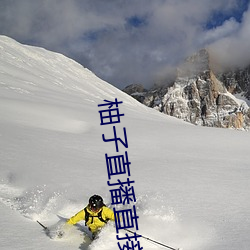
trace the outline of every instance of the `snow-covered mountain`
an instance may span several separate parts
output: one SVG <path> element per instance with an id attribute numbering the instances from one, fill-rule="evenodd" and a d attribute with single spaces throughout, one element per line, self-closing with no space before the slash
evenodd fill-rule
<path id="1" fill-rule="evenodd" d="M 119 108 L 121 114 L 121 124 L 115 124 L 118 136 L 126 127 L 128 142 L 127 152 L 130 163 L 131 178 L 134 182 L 139 230 L 140 234 L 172 247 L 180 247 L 186 250 L 233 250 L 237 249 L 248 250 L 250 245 L 249 232 L 250 204 L 249 197 L 250 193 L 249 148 L 250 134 L 242 131 L 218 129 L 195 126 L 142 105 L 131 97 L 100 79 L 91 72 L 65 56 L 39 48 L 22 45 L 8 37 L 0 36 L 0 203 L 1 221 L 0 248 L 6 250 L 21 249 L 52 249 L 113 250 L 118 249 L 114 224 L 110 223 L 101 233 L 99 238 L 92 243 L 83 235 L 84 223 L 69 229 L 62 239 L 49 239 L 35 220 L 41 221 L 52 229 L 59 220 L 58 215 L 67 218 L 76 213 L 86 205 L 90 195 L 96 193 L 102 195 L 107 205 L 111 207 L 110 187 L 107 183 L 108 179 L 105 154 L 111 155 L 116 153 L 114 142 L 103 142 L 102 137 L 103 133 L 108 139 L 114 136 L 111 125 L 100 125 L 99 104 L 103 104 L 103 99 L 123 101 Z M 164 249 L 163 247 L 141 238 L 142 249 Z"/>
<path id="2" fill-rule="evenodd" d="M 216 74 L 219 80 L 224 83 L 227 89 L 230 93 L 237 94 L 241 96 L 241 98 L 244 97 L 247 99 L 248 103 L 250 103 L 250 66 L 246 66 L 248 67 L 226 70 L 223 72 L 219 72 Z"/>
<path id="3" fill-rule="evenodd" d="M 213 67 L 208 50 L 204 49 L 191 56 L 178 68 L 176 78 L 171 86 L 156 86 L 149 90 L 139 89 L 138 86 L 132 85 L 124 89 L 124 92 L 128 93 L 147 106 L 155 108 L 161 112 L 181 119 L 194 124 L 212 127 L 217 127 L 243 129 L 249 130 L 250 124 L 250 119 L 249 96 L 250 85 L 249 76 L 249 67 L 243 70 L 227 71 L 223 73 L 217 71 Z"/>

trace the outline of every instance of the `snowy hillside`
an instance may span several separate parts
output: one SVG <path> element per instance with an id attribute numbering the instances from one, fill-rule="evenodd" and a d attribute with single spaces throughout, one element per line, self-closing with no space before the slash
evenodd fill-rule
<path id="1" fill-rule="evenodd" d="M 105 154 L 115 154 L 114 142 L 103 142 L 102 134 L 111 139 L 113 133 L 110 126 L 101 126 L 98 105 L 105 99 L 112 101 L 116 98 L 124 103 L 119 106 L 120 112 L 125 114 L 116 128 L 120 134 L 125 126 L 127 133 L 131 177 L 135 182 L 135 189 L 137 201 L 136 206 L 139 217 L 138 221 L 140 234 L 175 248 L 180 247 L 184 250 L 248 250 L 250 246 L 250 201 L 249 132 L 199 127 L 191 125 L 146 107 L 124 93 L 98 78 L 91 72 L 75 62 L 61 55 L 39 48 L 22 45 L 7 37 L 0 36 L 0 200 L 1 223 L 0 249 L 52 249 L 113 250 L 118 249 L 114 224 L 110 223 L 101 233 L 99 238 L 91 244 L 87 237 L 83 236 L 82 228 L 76 226 L 70 229 L 63 239 L 51 239 L 45 235 L 42 229 L 36 222 L 37 219 L 52 228 L 59 220 L 58 215 L 67 218 L 75 214 L 87 204 L 89 196 L 96 193 L 102 195 L 107 205 L 111 203 L 105 159 Z M 144 250 L 165 248 L 141 238 L 140 242 Z"/>

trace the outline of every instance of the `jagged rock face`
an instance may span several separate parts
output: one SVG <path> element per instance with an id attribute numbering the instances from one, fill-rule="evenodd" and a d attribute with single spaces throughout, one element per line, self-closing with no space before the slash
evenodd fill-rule
<path id="1" fill-rule="evenodd" d="M 184 79 L 186 78 L 179 79 L 175 82 L 174 86 L 170 88 L 163 98 L 161 103 L 163 112 L 169 115 L 177 117 L 194 124 L 214 127 L 241 128 L 247 128 L 249 124 L 247 119 L 248 115 L 248 106 L 244 103 L 239 103 L 223 86 L 219 81 L 215 81 L 212 76 L 212 71 L 211 76 L 205 80 L 200 78 Z"/>
<path id="2" fill-rule="evenodd" d="M 124 92 L 132 96 L 137 100 L 138 100 L 138 101 L 143 103 L 143 102 L 145 98 L 144 96 L 147 91 L 143 86 L 144 85 L 138 84 L 132 84 L 128 86 L 123 89 Z"/>
<path id="3" fill-rule="evenodd" d="M 232 70 L 227 72 L 221 73 L 223 74 L 218 74 L 218 79 L 219 79 L 224 83 L 227 88 L 229 92 L 234 94 L 237 93 L 242 93 L 249 101 L 250 99 L 250 66 L 246 67 L 248 68 L 242 69 Z"/>
<path id="4" fill-rule="evenodd" d="M 197 125 L 216 127 L 243 129 L 248 129 L 250 126 L 250 110 L 248 106 L 245 102 L 234 97 L 231 93 L 236 93 L 236 87 L 242 91 L 241 86 L 249 84 L 249 76 L 246 72 L 234 73 L 236 75 L 241 75 L 245 77 L 243 81 L 242 78 L 235 78 L 238 84 L 232 81 L 232 77 L 227 72 L 227 75 L 221 75 L 222 78 L 229 79 L 225 84 L 216 77 L 209 65 L 209 55 L 206 50 L 202 50 L 187 60 L 178 70 L 177 78 L 171 87 L 167 87 L 155 88 L 145 92 L 140 92 L 140 101 L 146 105 L 166 114 L 179 118 Z"/>

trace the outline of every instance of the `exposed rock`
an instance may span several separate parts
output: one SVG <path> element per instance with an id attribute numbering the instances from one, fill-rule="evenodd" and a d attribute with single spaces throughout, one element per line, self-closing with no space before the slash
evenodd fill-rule
<path id="1" fill-rule="evenodd" d="M 250 126 L 250 110 L 246 102 L 237 98 L 232 94 L 239 93 L 244 93 L 245 97 L 250 96 L 249 86 L 250 67 L 246 70 L 231 72 L 215 75 L 210 66 L 209 54 L 207 50 L 203 49 L 194 55 L 188 58 L 177 70 L 177 76 L 173 84 L 170 86 L 155 87 L 149 91 L 145 91 L 142 86 L 135 88 L 136 92 L 129 93 L 138 100 L 148 106 L 156 109 L 168 115 L 174 116 L 191 123 L 198 125 L 217 127 L 241 129 L 248 129 Z M 140 98 L 137 97 L 139 92 Z"/>
<path id="2" fill-rule="evenodd" d="M 223 73 L 219 74 L 218 75 L 218 79 L 224 83 L 229 92 L 234 94 L 238 93 L 242 93 L 244 97 L 246 97 L 249 101 L 250 99 L 250 66 L 249 66 L 244 69 L 229 70 Z"/>
<path id="3" fill-rule="evenodd" d="M 144 85 L 138 84 L 133 84 L 129 85 L 123 89 L 124 92 L 132 96 L 137 100 L 140 102 L 144 102 L 145 96 L 145 95 L 147 91 L 143 86 Z"/>

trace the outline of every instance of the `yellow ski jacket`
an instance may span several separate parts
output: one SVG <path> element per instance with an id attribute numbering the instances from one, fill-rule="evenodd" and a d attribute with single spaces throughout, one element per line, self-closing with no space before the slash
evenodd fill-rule
<path id="1" fill-rule="evenodd" d="M 88 207 L 85 208 L 89 214 L 89 217 L 87 222 L 85 222 L 91 232 L 94 233 L 96 232 L 106 224 L 107 223 L 103 222 L 109 220 L 115 220 L 114 217 L 114 212 L 109 208 L 105 206 L 103 206 L 98 212 L 94 212 L 89 209 Z M 85 220 L 85 210 L 83 209 L 69 219 L 67 222 L 67 224 L 69 224 L 73 225 L 82 220 Z M 98 213 L 99 215 L 101 210 L 101 218 L 104 220 L 105 221 L 102 221 L 98 218 Z"/>

